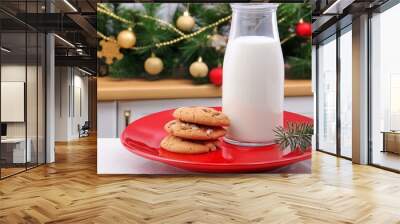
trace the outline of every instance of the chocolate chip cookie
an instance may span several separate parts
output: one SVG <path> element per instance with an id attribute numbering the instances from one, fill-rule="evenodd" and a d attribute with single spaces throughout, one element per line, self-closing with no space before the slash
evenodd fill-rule
<path id="1" fill-rule="evenodd" d="M 221 112 L 211 108 L 205 107 L 183 107 L 177 109 L 173 112 L 173 116 L 177 119 L 186 122 L 204 125 L 213 126 L 229 126 L 230 122 L 228 117 Z"/>
<path id="2" fill-rule="evenodd" d="M 164 149 L 171 152 L 187 154 L 196 154 L 205 153 L 209 152 L 214 151 L 217 149 L 217 141 L 199 141 L 189 140 L 170 135 L 168 135 L 161 141 L 160 146 Z"/>
<path id="3" fill-rule="evenodd" d="M 226 130 L 225 129 L 221 127 L 217 127 L 207 126 L 190 123 L 183 122 L 178 120 L 173 120 L 165 124 L 164 128 L 169 134 L 186 139 L 197 140 L 215 140 L 225 135 L 226 134 Z"/>

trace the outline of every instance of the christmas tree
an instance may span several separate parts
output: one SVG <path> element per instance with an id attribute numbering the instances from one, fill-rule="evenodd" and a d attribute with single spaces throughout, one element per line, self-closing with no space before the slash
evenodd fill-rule
<path id="1" fill-rule="evenodd" d="M 230 24 L 231 10 L 229 4 L 222 3 L 214 4 L 206 4 L 194 3 L 190 4 L 150 3 L 139 4 L 135 3 L 127 4 L 114 3 L 116 4 L 98 4 L 97 27 L 100 40 L 99 57 L 111 57 L 106 61 L 108 65 L 107 75 L 116 78 L 142 78 L 153 80 L 167 78 L 184 78 L 191 79 L 196 83 L 208 83 L 210 79 L 206 76 L 209 70 L 222 64 Z M 310 24 L 311 16 L 311 8 L 309 4 L 289 3 L 280 5 L 277 12 L 279 30 L 286 67 L 286 79 L 309 79 L 311 75 L 311 28 Z M 118 57 L 119 50 L 122 54 Z M 106 47 L 112 49 L 107 51 Z"/>

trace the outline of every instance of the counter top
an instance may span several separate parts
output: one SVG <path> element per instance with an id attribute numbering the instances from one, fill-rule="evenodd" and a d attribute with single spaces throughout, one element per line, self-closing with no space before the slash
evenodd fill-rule
<path id="1" fill-rule="evenodd" d="M 221 88 L 211 84 L 193 85 L 191 80 L 175 79 L 169 79 L 153 81 L 134 79 L 119 80 L 106 77 L 97 78 L 97 95 L 98 101 L 130 100 L 164 99 L 202 98 L 206 98 L 221 97 Z M 311 85 L 311 80 L 285 80 L 285 96 L 312 96 Z"/>

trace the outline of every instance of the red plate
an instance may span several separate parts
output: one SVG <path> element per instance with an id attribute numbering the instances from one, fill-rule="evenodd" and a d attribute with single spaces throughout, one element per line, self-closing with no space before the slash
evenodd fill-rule
<path id="1" fill-rule="evenodd" d="M 131 123 L 124 131 L 121 136 L 121 143 L 130 151 L 145 158 L 166 163 L 173 166 L 192 171 L 220 173 L 223 172 L 244 172 L 269 170 L 280 167 L 311 158 L 311 148 L 304 153 L 297 151 L 288 153 L 281 150 L 277 144 L 273 145 L 261 147 L 241 147 L 227 143 L 220 139 L 220 149 L 213 152 L 201 154 L 190 154 L 192 155 L 173 153 L 160 148 L 160 143 L 163 137 L 167 134 L 163 128 L 164 124 L 173 119 L 172 114 L 173 110 L 166 110 L 146 116 Z M 304 116 L 289 112 L 284 112 L 284 117 L 285 125 L 288 121 L 293 122 L 303 122 L 312 123 L 312 119 Z M 220 107 L 215 109 L 221 110 Z"/>

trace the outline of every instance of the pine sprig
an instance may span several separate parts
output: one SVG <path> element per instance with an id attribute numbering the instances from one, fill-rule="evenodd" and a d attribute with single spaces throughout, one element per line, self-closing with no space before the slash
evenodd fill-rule
<path id="1" fill-rule="evenodd" d="M 289 148 L 291 152 L 299 149 L 303 152 L 306 152 L 307 148 L 311 146 L 312 142 L 313 128 L 313 124 L 303 123 L 295 123 L 289 122 L 286 128 L 280 126 L 274 129 L 275 137 L 276 137 L 275 142 L 280 145 L 282 150 Z"/>

